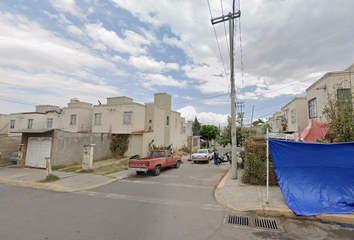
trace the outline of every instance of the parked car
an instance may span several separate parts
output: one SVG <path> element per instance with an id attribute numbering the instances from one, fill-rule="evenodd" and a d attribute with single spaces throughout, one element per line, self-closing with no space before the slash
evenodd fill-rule
<path id="1" fill-rule="evenodd" d="M 10 159 L 11 161 L 15 163 L 17 163 L 18 157 L 18 152 L 13 152 L 12 154 L 11 152 Z"/>
<path id="2" fill-rule="evenodd" d="M 208 162 L 212 159 L 212 151 L 208 149 L 199 149 L 194 153 L 192 154 L 191 159 L 194 163 L 201 161 Z"/>
<path id="3" fill-rule="evenodd" d="M 129 161 L 129 170 L 134 170 L 139 175 L 143 174 L 146 172 L 152 172 L 153 176 L 158 176 L 160 173 L 162 168 L 175 166 L 173 167 L 178 168 L 179 168 L 181 163 L 183 163 L 182 160 L 181 156 L 174 156 L 170 150 L 155 150 L 150 152 L 150 157 L 146 158 L 141 158 L 137 155 L 131 157 Z"/>

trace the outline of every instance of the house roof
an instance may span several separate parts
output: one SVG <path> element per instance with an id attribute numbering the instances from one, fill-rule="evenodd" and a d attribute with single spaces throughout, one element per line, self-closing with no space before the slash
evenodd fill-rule
<path id="1" fill-rule="evenodd" d="M 21 130 L 15 130 L 9 132 L 11 133 L 41 133 L 53 131 L 55 129 L 19 129 Z"/>

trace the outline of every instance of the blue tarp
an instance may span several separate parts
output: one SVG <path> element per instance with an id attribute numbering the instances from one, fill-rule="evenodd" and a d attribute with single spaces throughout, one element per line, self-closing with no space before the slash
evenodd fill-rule
<path id="1" fill-rule="evenodd" d="M 274 167 L 280 188 L 289 207 L 297 215 L 302 215 L 309 216 L 321 214 L 342 214 L 354 212 L 354 143 L 346 143 L 328 144 L 296 142 L 277 140 L 269 140 L 271 153 L 274 163 Z"/>

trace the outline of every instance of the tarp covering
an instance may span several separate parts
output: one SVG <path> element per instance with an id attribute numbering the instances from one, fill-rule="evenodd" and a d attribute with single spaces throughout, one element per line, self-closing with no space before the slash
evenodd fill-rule
<path id="1" fill-rule="evenodd" d="M 312 118 L 306 128 L 302 131 L 301 132 L 301 140 L 305 142 L 316 142 L 316 139 L 320 139 L 324 138 L 328 130 L 328 128 L 327 124 L 322 123 L 313 119 Z M 297 140 L 299 139 L 298 132 L 295 132 L 295 141 L 299 141 Z"/>
<path id="2" fill-rule="evenodd" d="M 354 143 L 347 143 L 327 144 L 313 143 L 295 142 L 279 140 L 269 140 L 271 154 L 274 162 L 274 168 L 277 176 L 278 182 L 287 204 L 296 215 L 303 215 L 308 216 L 322 214 L 342 214 L 354 212 Z"/>

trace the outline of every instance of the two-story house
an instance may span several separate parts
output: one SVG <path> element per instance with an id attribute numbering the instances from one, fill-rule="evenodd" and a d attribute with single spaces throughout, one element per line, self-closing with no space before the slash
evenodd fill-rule
<path id="1" fill-rule="evenodd" d="M 333 97 L 340 97 L 343 91 L 353 91 L 354 83 L 354 64 L 349 67 L 343 71 L 329 72 L 322 77 L 306 89 L 307 94 L 307 98 L 308 112 L 307 110 L 308 117 L 308 121 L 312 119 L 316 120 L 320 122 L 326 123 L 327 121 L 323 115 L 323 111 L 326 106 L 329 94 Z M 338 85 L 341 85 L 342 89 L 338 89 Z"/>
<path id="2" fill-rule="evenodd" d="M 285 132 L 294 132 L 298 131 L 298 129 L 302 130 L 306 127 L 308 123 L 307 118 L 307 113 L 306 109 L 307 103 L 307 98 L 305 97 L 296 97 L 288 103 L 283 107 L 282 106 L 281 113 L 282 117 L 284 117 L 286 122 L 286 130 L 282 129 L 284 133 Z"/>

